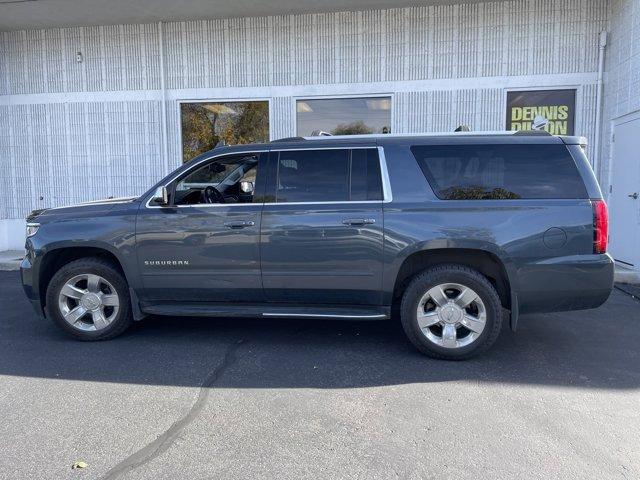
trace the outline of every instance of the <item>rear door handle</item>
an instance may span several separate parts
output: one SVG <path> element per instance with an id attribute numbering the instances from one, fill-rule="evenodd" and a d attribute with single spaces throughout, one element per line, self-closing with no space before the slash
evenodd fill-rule
<path id="1" fill-rule="evenodd" d="M 254 226 L 256 222 L 252 221 L 233 221 L 231 222 L 226 222 L 225 221 L 224 226 L 231 229 L 239 229 Z"/>
<path id="2" fill-rule="evenodd" d="M 343 219 L 342 223 L 345 225 L 360 226 L 364 225 L 373 224 L 375 223 L 375 219 L 369 218 L 350 218 L 346 219 Z"/>

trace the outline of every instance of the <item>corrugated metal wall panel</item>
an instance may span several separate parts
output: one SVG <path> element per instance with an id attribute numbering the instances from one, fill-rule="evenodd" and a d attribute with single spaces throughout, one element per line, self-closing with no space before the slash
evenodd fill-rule
<path id="1" fill-rule="evenodd" d="M 612 15 L 610 23 L 611 27 L 606 55 L 606 75 L 604 87 L 604 117 L 600 169 L 600 177 L 608 178 L 610 170 L 611 158 L 611 147 L 612 119 L 640 110 L 640 3 L 636 0 L 612 0 L 609 6 Z"/>
<path id="2" fill-rule="evenodd" d="M 597 70 L 597 32 L 607 23 L 607 4 L 599 0 L 518 0 L 503 2 L 443 5 L 381 10 L 181 22 L 173 22 L 163 25 L 167 89 L 190 89 L 306 85 L 311 94 L 324 84 L 384 82 L 590 72 Z M 19 218 L 32 208 L 140 192 L 166 173 L 162 158 L 160 101 L 99 101 L 5 106 L 0 109 L 0 186 L 0 218 Z M 160 88 L 158 24 L 70 28 L 0 33 L 0 95 L 76 92 L 145 92 Z M 440 87 L 436 90 L 416 86 L 415 91 L 399 91 L 393 95 L 393 132 L 450 130 L 463 122 L 476 130 L 504 128 L 504 90 L 500 88 L 467 89 Z M 606 105 L 610 113 L 627 111 L 639 102 L 640 62 L 638 55 L 627 58 L 619 45 L 611 57 L 616 67 Z M 270 121 L 272 139 L 295 135 L 293 98 L 279 94 L 271 99 Z M 174 169 L 181 161 L 179 102 L 170 100 L 167 104 L 169 165 Z M 579 97 L 578 131 L 592 136 L 595 87 L 586 84 Z M 629 0 L 614 0 L 625 13 L 620 15 L 620 32 L 637 32 L 637 17 Z M 76 62 L 76 52 L 82 52 L 83 62 Z M 229 97 L 238 98 L 230 89 Z"/>
<path id="3" fill-rule="evenodd" d="M 294 113 L 294 105 L 293 100 L 289 97 L 276 97 L 271 99 L 270 106 L 270 131 L 271 139 L 276 139 L 294 136 L 296 131 Z"/>

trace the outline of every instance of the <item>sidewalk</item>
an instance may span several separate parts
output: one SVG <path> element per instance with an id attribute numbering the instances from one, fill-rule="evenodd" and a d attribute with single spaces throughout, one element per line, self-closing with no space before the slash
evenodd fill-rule
<path id="1" fill-rule="evenodd" d="M 21 261 L 24 255 L 24 250 L 10 250 L 6 251 L 0 251 L 0 270 L 18 270 L 20 266 Z"/>

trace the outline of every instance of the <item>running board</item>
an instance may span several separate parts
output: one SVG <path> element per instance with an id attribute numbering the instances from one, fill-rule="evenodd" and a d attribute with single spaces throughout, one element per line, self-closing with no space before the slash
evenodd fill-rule
<path id="1" fill-rule="evenodd" d="M 144 314 L 170 316 L 224 317 L 253 317 L 276 318 L 307 318 L 330 319 L 363 320 L 382 320 L 390 318 L 390 307 L 375 306 L 369 307 L 349 306 L 298 307 L 283 305 L 219 305 L 186 303 L 188 304 L 142 304 L 141 309 Z"/>

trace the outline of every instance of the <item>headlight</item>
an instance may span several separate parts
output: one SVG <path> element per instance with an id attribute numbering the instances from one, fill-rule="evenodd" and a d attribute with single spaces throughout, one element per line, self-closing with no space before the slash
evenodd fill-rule
<path id="1" fill-rule="evenodd" d="M 40 226 L 40 224 L 36 223 L 27 223 L 26 226 L 26 236 L 27 238 L 32 236 L 36 234 Z"/>

